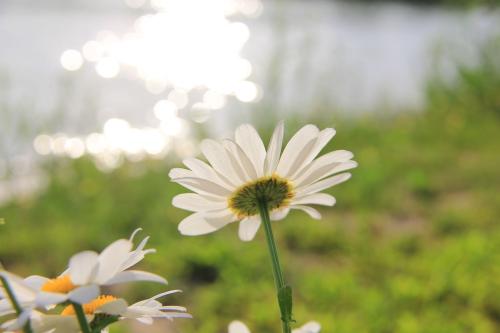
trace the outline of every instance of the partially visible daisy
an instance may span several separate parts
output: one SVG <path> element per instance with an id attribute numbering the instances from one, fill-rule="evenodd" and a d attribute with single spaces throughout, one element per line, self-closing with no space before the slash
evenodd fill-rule
<path id="1" fill-rule="evenodd" d="M 331 127 L 320 131 L 315 125 L 305 125 L 291 138 L 281 154 L 285 126 L 281 122 L 276 128 L 266 149 L 258 133 L 251 125 L 245 124 L 236 129 L 234 139 L 226 139 L 219 142 L 208 139 L 202 142 L 201 149 L 209 164 L 191 157 L 182 162 L 189 169 L 175 168 L 170 171 L 170 179 L 195 192 L 177 195 L 173 200 L 173 206 L 194 212 L 179 224 L 179 231 L 185 235 L 200 235 L 213 232 L 232 222 L 241 221 L 239 225 L 239 237 L 246 242 L 253 239 L 261 223 L 259 216 L 259 201 L 265 201 L 271 214 L 271 219 L 276 220 L 284 218 L 291 209 L 302 210 L 315 219 L 321 219 L 320 213 L 310 205 L 333 206 L 336 201 L 333 196 L 319 192 L 350 179 L 351 173 L 343 172 L 357 166 L 352 153 L 345 150 L 336 150 L 317 158 L 318 155 L 336 133 Z"/>
<path id="2" fill-rule="evenodd" d="M 148 299 L 129 305 L 124 299 L 115 297 L 110 295 L 102 295 L 88 303 L 83 304 L 83 310 L 89 322 L 95 321 L 95 325 L 99 325 L 98 321 L 111 316 L 117 320 L 130 319 L 136 320 L 144 324 L 152 324 L 155 319 L 192 318 L 187 312 L 186 307 L 176 306 L 165 306 L 157 299 L 171 294 L 180 292 L 180 290 L 172 290 L 157 295 Z M 70 305 L 62 309 L 61 316 L 66 316 L 75 317 L 75 312 L 73 307 Z"/>
<path id="3" fill-rule="evenodd" d="M 292 333 L 319 333 L 321 330 L 321 326 L 318 322 L 312 321 L 309 322 L 305 324 L 301 327 L 297 329 L 292 330 Z"/>
<path id="4" fill-rule="evenodd" d="M 70 260 L 68 269 L 55 279 L 48 279 L 44 277 L 36 276 L 29 277 L 35 282 L 38 289 L 37 299 L 43 299 L 47 298 L 52 299 L 59 297 L 60 299 L 59 303 L 69 300 L 78 303 L 85 303 L 97 297 L 100 292 L 100 286 L 107 286 L 120 283 L 139 281 L 148 281 L 162 283 L 166 284 L 167 282 L 163 277 L 149 272 L 134 270 L 128 270 L 133 266 L 143 259 L 146 254 L 156 251 L 153 249 L 144 249 L 149 237 L 144 238 L 134 251 L 133 248 L 133 237 L 142 229 L 137 229 L 129 239 L 121 239 L 114 242 L 107 247 L 99 254 L 92 251 L 87 251 L 81 252 L 73 256 Z"/>
<path id="5" fill-rule="evenodd" d="M 144 238 L 137 247 L 133 250 L 133 241 L 134 237 L 140 229 L 136 229 L 129 239 L 121 239 L 114 242 L 107 247 L 99 254 L 92 251 L 84 251 L 73 256 L 70 261 L 68 269 L 55 279 L 51 279 L 40 276 L 31 276 L 24 279 L 7 272 L 2 273 L 8 280 L 25 313 L 17 319 L 21 321 L 26 321 L 30 311 L 36 308 L 43 309 L 68 301 L 82 304 L 90 301 L 100 295 L 100 287 L 121 283 L 137 281 L 148 281 L 166 284 L 166 280 L 161 276 L 148 272 L 128 269 L 143 259 L 146 254 L 156 251 L 152 249 L 144 249 L 149 237 Z M 0 316 L 15 312 L 8 299 L 1 299 L 0 304 Z"/>
<path id="6" fill-rule="evenodd" d="M 37 297 L 38 291 L 32 279 L 28 278 L 24 279 L 16 275 L 6 271 L 0 271 L 0 276 L 7 282 L 16 302 L 20 309 L 20 313 L 16 314 L 17 310 L 12 306 L 12 300 L 3 286 L 0 286 L 0 317 L 10 315 L 17 314 L 16 318 L 8 321 L 2 324 L 1 328 L 9 331 L 21 329 L 30 319 L 35 312 L 35 308 L 40 307 L 46 307 L 51 304 L 59 302 L 60 298 L 56 297 L 55 299 L 50 300 L 47 298 L 43 300 L 49 302 L 50 304 L 44 304 Z"/>
<path id="7" fill-rule="evenodd" d="M 307 323 L 301 327 L 297 329 L 292 330 L 292 333 L 319 333 L 321 329 L 321 328 L 320 324 L 314 321 L 312 321 Z M 240 321 L 234 321 L 229 324 L 228 331 L 228 333 L 251 333 L 249 329 L 245 324 Z"/>
<path id="8" fill-rule="evenodd" d="M 108 320 L 113 317 L 108 323 L 124 319 L 131 319 L 136 320 L 144 324 L 152 324 L 155 319 L 192 318 L 192 316 L 186 312 L 186 308 L 180 306 L 164 305 L 157 300 L 163 297 L 182 291 L 178 290 L 172 290 L 157 295 L 148 299 L 130 305 L 123 299 L 108 295 L 102 295 L 81 306 L 87 321 L 93 325 L 99 325 L 99 321 Z M 43 333 L 47 332 L 56 333 L 75 333 L 80 332 L 80 328 L 73 305 L 69 305 L 64 308 L 60 314 L 49 314 L 40 312 L 28 307 L 23 309 L 23 311 L 18 318 L 10 320 L 2 324 L 1 328 L 9 332 L 19 331 L 28 321 L 33 333 Z M 14 310 L 9 306 L 3 306 L 0 312 L 0 316 L 13 314 Z M 23 298 L 23 294 L 16 294 L 20 304 L 26 304 L 31 305 L 31 302 L 26 303 L 22 302 Z M 16 288 L 19 292 L 19 281 L 16 281 L 10 285 L 16 285 Z M 0 301 L 8 301 L 6 298 Z"/>
<path id="9" fill-rule="evenodd" d="M 36 311 L 32 311 L 29 318 L 31 329 L 33 333 L 80 333 L 81 331 L 79 324 L 76 317 L 72 317 L 59 315 L 46 314 Z M 11 320 L 3 324 L 2 328 L 6 329 L 5 333 L 17 333 L 22 329 L 15 324 L 15 320 Z"/>

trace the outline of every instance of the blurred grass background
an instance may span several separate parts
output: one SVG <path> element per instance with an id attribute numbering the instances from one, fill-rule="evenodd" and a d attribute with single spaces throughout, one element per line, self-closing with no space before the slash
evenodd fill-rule
<path id="1" fill-rule="evenodd" d="M 335 208 L 322 210 L 324 220 L 314 221 L 299 212 L 274 225 L 287 278 L 294 289 L 294 312 L 298 325 L 313 319 L 322 323 L 324 332 L 402 332 L 472 332 L 491 333 L 500 332 L 500 167 L 500 71 L 497 47 L 485 51 L 478 67 L 461 67 L 455 84 L 450 85 L 437 78 L 430 81 L 427 90 L 427 105 L 421 110 L 412 110 L 390 115 L 381 112 L 350 119 L 332 112 L 329 106 L 319 106 L 305 118 L 296 116 L 286 120 L 288 138 L 298 128 L 308 122 L 335 127 L 338 134 L 327 149 L 347 149 L 353 151 L 360 166 L 354 170 L 352 180 L 331 190 L 339 202 Z M 150 245 L 159 252 L 148 256 L 140 267 L 167 276 L 170 289 L 183 289 L 184 293 L 169 299 L 169 303 L 187 306 L 195 319 L 178 321 L 178 331 L 204 333 L 225 332 L 227 324 L 235 318 L 248 323 L 253 332 L 279 331 L 278 311 L 263 232 L 251 243 L 238 241 L 236 224 L 204 237 L 182 237 L 177 231 L 177 224 L 188 213 L 170 206 L 171 198 L 184 190 L 169 181 L 168 170 L 175 165 L 168 160 L 126 164 L 109 174 L 98 171 L 90 160 L 82 158 L 77 160 L 59 159 L 47 160 L 43 167 L 49 175 L 48 187 L 36 197 L 12 201 L 0 208 L 0 216 L 7 222 L 0 226 L 0 257 L 5 267 L 22 275 L 39 274 L 53 276 L 60 273 L 73 253 L 86 249 L 101 250 L 116 238 L 127 238 L 136 227 L 144 227 L 143 235 L 152 235 Z M 164 290 L 162 286 L 141 284 L 122 290 L 132 299 L 139 299 Z M 264 137 L 269 138 L 271 124 L 261 128 Z M 126 326 L 118 325 L 111 332 L 126 332 Z"/>

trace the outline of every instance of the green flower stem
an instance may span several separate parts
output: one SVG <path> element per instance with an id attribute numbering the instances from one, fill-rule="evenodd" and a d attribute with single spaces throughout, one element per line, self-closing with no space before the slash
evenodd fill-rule
<path id="1" fill-rule="evenodd" d="M 14 293 L 7 280 L 5 277 L 0 275 L 0 279 L 8 296 L 15 311 L 18 316 L 22 314 L 22 309 L 17 300 Z M 32 329 L 31 328 L 29 320 L 24 326 L 22 330 L 26 333 L 32 333 Z"/>
<path id="2" fill-rule="evenodd" d="M 283 333 L 291 333 L 291 328 L 290 324 L 292 320 L 291 315 L 292 302 L 291 299 L 291 289 L 285 285 L 285 282 L 279 260 L 278 253 L 272 230 L 267 201 L 263 200 L 259 200 L 259 210 L 261 219 L 264 226 L 269 251 L 271 258 L 275 285 L 277 290 L 278 302 L 280 308 Z"/>
<path id="3" fill-rule="evenodd" d="M 88 323 L 86 319 L 82 305 L 74 302 L 71 302 L 72 305 L 75 311 L 80 327 L 83 333 L 91 333 L 91 331 Z"/>

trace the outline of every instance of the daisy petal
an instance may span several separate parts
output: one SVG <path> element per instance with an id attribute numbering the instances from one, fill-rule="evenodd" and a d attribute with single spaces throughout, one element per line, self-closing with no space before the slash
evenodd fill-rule
<path id="1" fill-rule="evenodd" d="M 224 211 L 227 211 L 226 215 L 222 216 L 218 218 L 214 217 L 208 217 L 201 213 L 196 213 L 192 214 L 180 222 L 178 228 L 181 234 L 191 236 L 207 234 L 215 231 L 236 220 L 235 216 L 227 210 Z"/>
<path id="2" fill-rule="evenodd" d="M 297 198 L 300 198 L 306 195 L 316 193 L 324 190 L 328 188 L 341 183 L 351 178 L 351 173 L 342 173 L 322 180 L 318 182 L 305 186 L 297 188 Z"/>
<path id="3" fill-rule="evenodd" d="M 170 290 L 156 295 L 150 298 L 139 302 L 134 304 L 135 305 L 137 305 L 147 303 L 150 301 L 157 300 L 157 299 L 173 294 L 180 293 L 183 291 L 178 289 L 176 290 Z"/>
<path id="4" fill-rule="evenodd" d="M 15 293 L 17 298 L 24 299 L 29 299 L 33 297 L 34 291 L 30 285 L 26 283 L 26 279 L 22 279 L 22 278 L 16 275 L 6 271 L 2 271 L 0 268 L 0 275 L 8 281 L 8 283 Z M 3 286 L 0 282 L 0 297 L 2 297 Z"/>
<path id="5" fill-rule="evenodd" d="M 235 141 L 242 149 L 247 155 L 254 166 L 258 177 L 263 176 L 264 168 L 264 161 L 266 156 L 266 152 L 265 147 L 260 137 L 255 128 L 248 124 L 245 124 L 238 127 L 235 132 Z"/>
<path id="6" fill-rule="evenodd" d="M 296 209 L 301 210 L 308 214 L 308 215 L 314 219 L 321 219 L 321 214 L 317 210 L 313 208 L 308 206 L 298 205 L 293 205 L 292 204 L 291 209 Z"/>
<path id="7" fill-rule="evenodd" d="M 228 158 L 231 165 L 238 179 L 238 183 L 237 184 L 239 185 L 247 181 L 248 177 L 239 160 L 236 155 L 232 153 L 230 149 L 227 148 L 228 144 L 228 143 L 225 142 L 231 142 L 227 140 L 223 142 L 224 149 L 226 149 Z"/>
<path id="8" fill-rule="evenodd" d="M 336 201 L 335 197 L 331 195 L 324 193 L 316 193 L 308 195 L 307 195 L 295 200 L 293 200 L 292 205 L 304 205 L 313 204 L 327 206 L 331 206 L 335 205 Z"/>
<path id="9" fill-rule="evenodd" d="M 22 329 L 22 328 L 28 321 L 30 317 L 32 311 L 30 309 L 26 309 L 21 312 L 21 313 L 18 318 L 7 322 L 3 324 L 2 323 L 2 328 L 4 328 L 8 331 L 16 331 Z"/>
<path id="10" fill-rule="evenodd" d="M 296 165 L 299 161 L 298 157 L 302 154 L 305 154 L 306 152 L 304 148 L 308 145 L 313 146 L 319 131 L 317 127 L 309 124 L 301 128 L 290 140 L 286 146 L 276 169 L 277 173 L 285 178 L 296 170 L 291 170 L 294 164 Z"/>
<path id="11" fill-rule="evenodd" d="M 105 313 L 105 314 L 118 316 L 123 314 L 127 311 L 128 305 L 126 301 L 122 299 L 117 299 L 110 302 L 106 303 L 98 308 L 96 312 L 99 313 Z"/>
<path id="12" fill-rule="evenodd" d="M 100 291 L 98 286 L 96 285 L 88 285 L 86 286 L 80 287 L 72 291 L 68 294 L 68 298 L 72 301 L 80 304 L 84 304 L 89 302 L 99 296 Z"/>
<path id="13" fill-rule="evenodd" d="M 58 293 L 54 293 L 41 291 L 36 294 L 35 304 L 40 307 L 46 307 L 64 302 L 69 298 L 66 294 Z"/>
<path id="14" fill-rule="evenodd" d="M 193 171 L 181 168 L 172 168 L 169 173 L 169 177 L 172 179 L 187 177 L 194 177 L 195 175 Z"/>
<path id="15" fill-rule="evenodd" d="M 160 310 L 169 311 L 186 312 L 188 310 L 184 307 L 180 306 L 162 306 Z"/>
<path id="16" fill-rule="evenodd" d="M 162 277 L 158 275 L 151 273 L 143 271 L 132 270 L 129 270 L 118 273 L 114 277 L 107 281 L 106 285 L 111 285 L 120 283 L 124 283 L 138 281 L 143 281 L 156 282 L 160 283 L 167 284 L 167 281 Z"/>
<path id="17" fill-rule="evenodd" d="M 232 193 L 225 188 L 211 181 L 199 178 L 180 178 L 172 180 L 178 183 L 187 188 L 199 194 L 206 194 L 214 196 L 222 197 L 226 197 Z"/>
<path id="18" fill-rule="evenodd" d="M 332 128 L 326 128 L 319 132 L 316 144 L 313 151 L 311 152 L 311 156 L 309 156 L 309 159 L 307 163 L 308 163 L 314 159 L 321 151 L 332 139 L 335 135 L 336 134 L 336 130 Z"/>
<path id="19" fill-rule="evenodd" d="M 215 170 L 209 165 L 203 161 L 195 158 L 188 158 L 183 160 L 183 164 L 193 171 L 197 178 L 207 179 L 229 190 L 234 187 L 226 180 L 221 179 Z"/>
<path id="20" fill-rule="evenodd" d="M 309 165 L 307 169 L 295 182 L 296 186 L 298 187 L 310 184 L 339 172 L 349 170 L 358 166 L 357 162 L 351 160 L 344 162 L 338 162 L 326 163 L 326 161 L 318 159 Z"/>
<path id="21" fill-rule="evenodd" d="M 183 164 L 185 165 L 195 173 L 198 177 L 203 178 L 210 178 L 208 179 L 216 178 L 216 175 L 213 169 L 209 165 L 202 161 L 198 159 L 194 158 L 188 158 L 183 160 Z"/>
<path id="22" fill-rule="evenodd" d="M 150 253 L 154 253 L 157 251 L 154 249 L 150 249 L 144 250 L 146 244 L 149 239 L 149 237 L 145 237 L 137 247 L 136 249 L 129 253 L 127 260 L 123 263 L 120 269 L 122 271 L 127 269 L 135 265 L 139 262 L 144 259 L 145 255 Z"/>
<path id="23" fill-rule="evenodd" d="M 180 194 L 174 197 L 172 201 L 173 206 L 190 211 L 196 212 L 201 211 L 205 211 L 218 210 L 222 209 L 227 208 L 227 201 L 219 200 L 221 201 L 213 201 L 194 193 L 183 193 L 185 194 Z"/>
<path id="24" fill-rule="evenodd" d="M 106 282 L 116 274 L 127 260 L 129 258 L 129 254 L 132 249 L 133 245 L 129 240 L 125 239 L 121 239 L 114 242 L 108 246 L 103 250 L 99 256 L 99 270 L 96 279 L 96 281 L 102 284 Z"/>
<path id="25" fill-rule="evenodd" d="M 137 318 L 137 321 L 141 322 L 143 324 L 147 325 L 151 325 L 155 322 L 154 321 L 152 317 L 140 317 L 142 318 Z"/>
<path id="26" fill-rule="evenodd" d="M 303 170 L 304 166 L 308 166 L 316 157 L 320 152 L 333 137 L 337 132 L 331 128 L 327 128 L 321 131 L 320 131 L 318 135 L 312 148 L 308 150 L 306 155 L 301 161 L 300 166 L 296 168 L 294 174 L 290 176 L 293 179 Z"/>
<path id="27" fill-rule="evenodd" d="M 136 235 L 144 229 L 141 228 L 136 228 L 133 232 L 129 238 L 129 241 L 132 242 L 133 242 Z"/>
<path id="28" fill-rule="evenodd" d="M 288 207 L 287 208 L 283 208 L 279 210 L 275 210 L 270 213 L 270 216 L 271 220 L 276 221 L 284 219 L 288 214 L 290 210 Z"/>
<path id="29" fill-rule="evenodd" d="M 236 171 L 234 169 L 225 149 L 221 144 L 214 140 L 209 139 L 205 139 L 201 144 L 201 149 L 203 153 L 212 166 L 218 174 L 223 176 L 227 178 L 232 186 L 237 186 L 242 180 L 238 176 Z"/>
<path id="30" fill-rule="evenodd" d="M 325 154 L 318 158 L 318 160 L 321 159 L 327 159 L 329 163 L 338 162 L 345 162 L 353 158 L 354 156 L 352 152 L 345 150 L 336 150 Z"/>
<path id="31" fill-rule="evenodd" d="M 3 299 L 1 300 L 0 301 L 0 317 L 2 317 L 8 315 L 15 314 L 15 310 L 11 307 L 10 301 L 6 300 L 7 299 Z"/>
<path id="32" fill-rule="evenodd" d="M 242 220 L 239 224 L 239 236 L 242 241 L 251 241 L 255 236 L 260 226 L 261 222 L 260 218 L 257 216 L 252 216 L 254 217 L 249 217 Z"/>
<path id="33" fill-rule="evenodd" d="M 276 170 L 280 157 L 281 150 L 283 141 L 284 131 L 284 124 L 282 120 L 276 127 L 270 140 L 268 148 L 264 165 L 264 171 L 265 175 L 272 174 Z"/>
<path id="34" fill-rule="evenodd" d="M 40 290 L 45 283 L 49 281 L 49 279 L 45 277 L 36 275 L 32 275 L 34 276 L 30 276 L 24 279 L 24 283 L 31 288 L 32 288 L 35 290 Z"/>
<path id="35" fill-rule="evenodd" d="M 97 272 L 99 264 L 98 259 L 99 258 L 98 254 L 92 251 L 85 251 L 79 253 L 75 255 L 70 259 L 68 273 L 70 276 L 72 282 L 76 285 L 84 285 L 93 280 Z"/>
<path id="36" fill-rule="evenodd" d="M 76 316 L 71 316 L 49 315 L 34 312 L 31 320 L 32 328 L 34 332 L 57 333 L 80 333 L 80 328 Z"/>
<path id="37" fill-rule="evenodd" d="M 236 164 L 241 171 L 241 179 L 245 182 L 257 178 L 257 172 L 253 164 L 247 155 L 237 143 L 229 139 L 225 139 L 223 142 L 224 147 L 228 151 L 228 155 L 232 157 L 236 163 Z"/>

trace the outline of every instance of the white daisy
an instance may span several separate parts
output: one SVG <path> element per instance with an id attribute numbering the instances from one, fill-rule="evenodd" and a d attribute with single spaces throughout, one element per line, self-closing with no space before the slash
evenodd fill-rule
<path id="1" fill-rule="evenodd" d="M 133 249 L 133 237 L 141 230 L 137 229 L 128 240 L 124 239 L 117 240 L 103 250 L 100 254 L 90 251 L 78 253 L 71 258 L 68 269 L 55 279 L 50 279 L 40 276 L 31 276 L 24 279 L 7 272 L 2 273 L 8 280 L 24 312 L 18 319 L 21 324 L 26 321 L 31 311 L 36 308 L 47 309 L 57 304 L 69 301 L 82 304 L 90 301 L 100 295 L 100 287 L 121 283 L 136 281 L 149 281 L 167 284 L 167 281 L 162 277 L 152 273 L 128 269 L 143 259 L 146 254 L 156 251 L 152 249 L 144 249 L 149 237 L 144 238 L 134 251 Z M 0 316 L 10 313 L 15 313 L 8 299 L 1 299 L 0 304 Z"/>
<path id="2" fill-rule="evenodd" d="M 139 281 L 146 281 L 157 282 L 166 284 L 167 282 L 163 277 L 149 272 L 134 270 L 128 270 L 133 266 L 143 259 L 146 254 L 156 251 L 153 249 L 144 249 L 149 237 L 144 238 L 134 251 L 133 248 L 133 237 L 142 229 L 137 229 L 129 239 L 121 239 L 114 242 L 107 247 L 99 254 L 92 251 L 87 251 L 81 252 L 73 256 L 70 260 L 68 269 L 55 279 L 49 279 L 38 276 L 32 276 L 31 279 L 36 281 L 38 292 L 37 298 L 44 300 L 45 298 L 52 299 L 59 297 L 60 299 L 59 303 L 69 300 L 78 303 L 85 303 L 97 297 L 100 292 L 100 286 L 107 286 L 120 283 Z"/>
<path id="3" fill-rule="evenodd" d="M 200 235 L 213 232 L 232 222 L 241 221 L 239 227 L 239 235 L 242 240 L 248 241 L 253 239 L 261 223 L 258 204 L 259 200 L 265 200 L 271 213 L 271 219 L 276 220 L 284 218 L 291 208 L 301 210 L 316 219 L 321 218 L 320 212 L 308 205 L 318 205 L 333 206 L 336 201 L 334 197 L 321 191 L 348 180 L 352 174 L 344 172 L 357 166 L 352 153 L 345 150 L 337 150 L 316 158 L 320 152 L 335 135 L 335 130 L 331 128 L 320 130 L 315 125 L 306 125 L 293 136 L 281 154 L 285 126 L 281 122 L 274 131 L 267 150 L 257 132 L 251 125 L 246 124 L 236 128 L 234 140 L 226 139 L 219 142 L 208 139 L 202 142 L 201 149 L 209 164 L 191 157 L 182 162 L 189 169 L 173 168 L 169 174 L 172 180 L 195 192 L 177 195 L 173 200 L 173 206 L 194 212 L 179 224 L 179 231 L 185 235 Z"/>
<path id="4" fill-rule="evenodd" d="M 145 324 L 152 324 L 155 319 L 192 318 L 192 316 L 186 312 L 186 308 L 179 306 L 165 306 L 157 300 L 165 296 L 180 292 L 180 290 L 172 290 L 157 295 L 148 299 L 130 305 L 123 299 L 107 295 L 102 295 L 82 305 L 82 307 L 88 323 L 109 318 L 109 316 L 116 316 L 115 321 L 125 319 L 133 319 Z M 47 332 L 56 333 L 61 333 L 80 332 L 80 327 L 72 305 L 67 305 L 60 314 L 48 314 L 37 311 L 33 309 L 24 309 L 22 313 L 18 318 L 10 320 L 2 324 L 1 328 L 9 332 L 19 331 L 29 321 L 33 333 L 43 333 Z M 0 316 L 13 314 L 14 313 L 10 308 L 0 314 Z"/>
<path id="5" fill-rule="evenodd" d="M 116 320 L 131 319 L 136 320 L 144 324 L 152 324 L 155 319 L 192 318 L 192 316 L 186 312 L 186 308 L 179 306 L 164 306 L 158 299 L 167 295 L 180 292 L 180 290 L 172 290 L 157 295 L 148 299 L 130 305 L 123 299 L 108 295 L 102 295 L 88 303 L 83 304 L 83 310 L 89 322 L 101 320 L 109 316 L 116 317 Z M 62 316 L 68 316 L 76 318 L 73 306 L 69 305 L 61 313 Z"/>
<path id="6" fill-rule="evenodd" d="M 301 327 L 292 331 L 292 333 L 319 333 L 321 329 L 321 328 L 320 324 L 314 321 L 312 321 L 307 323 Z M 228 333 L 251 333 L 249 329 L 245 324 L 240 321 L 235 321 L 231 322 L 228 328 Z"/>

